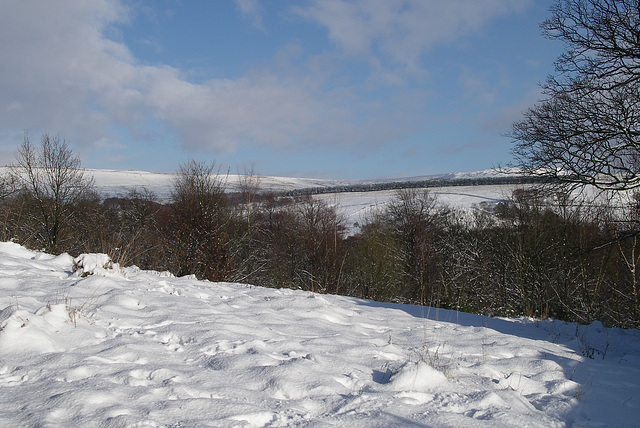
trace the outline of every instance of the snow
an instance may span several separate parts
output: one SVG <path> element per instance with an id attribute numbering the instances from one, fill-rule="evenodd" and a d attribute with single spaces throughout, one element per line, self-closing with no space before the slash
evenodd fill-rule
<path id="1" fill-rule="evenodd" d="M 425 307 L 380 303 L 346 297 L 283 289 L 268 289 L 239 284 L 207 282 L 114 265 L 103 255 L 84 255 L 74 261 L 68 254 L 55 257 L 5 241 L 0 248 L 0 426 L 211 427 L 353 426 L 358 427 L 418 426 L 489 427 L 636 426 L 640 416 L 640 331 L 605 328 L 599 323 L 583 326 L 547 320 L 490 318 Z"/>
<path id="2" fill-rule="evenodd" d="M 160 203 L 171 200 L 171 190 L 176 174 L 158 173 L 142 171 L 87 169 L 86 175 L 94 178 L 96 191 L 104 197 L 126 197 L 129 192 L 146 190 L 152 192 Z M 262 192 L 282 192 L 313 188 L 327 188 L 350 185 L 433 180 L 473 179 L 505 176 L 498 170 L 486 170 L 401 178 L 392 178 L 373 180 L 346 180 L 258 176 L 254 177 Z M 380 191 L 326 193 L 313 195 L 314 198 L 326 201 L 330 205 L 335 207 L 344 220 L 348 235 L 358 231 L 357 224 L 362 224 L 377 210 L 381 210 L 396 196 L 396 190 L 382 190 Z M 434 187 L 428 189 L 437 199 L 438 203 L 452 208 L 464 210 L 483 204 L 492 205 L 509 198 L 514 190 L 522 185 L 489 185 Z M 227 174 L 222 170 L 220 176 L 229 192 L 238 191 L 240 184 L 246 177 L 238 174 Z M 0 167 L 0 175 L 6 175 L 9 167 Z M 508 172 L 514 174 L 514 169 Z"/>
<path id="3" fill-rule="evenodd" d="M 172 184 L 177 174 L 125 170 L 85 169 L 86 177 L 93 177 L 97 191 L 103 196 L 120 196 L 125 195 L 131 190 L 140 190 L 145 189 L 153 192 L 161 201 L 170 199 Z M 505 175 L 495 170 L 483 170 L 479 171 L 452 173 L 404 178 L 391 178 L 372 180 L 346 180 L 265 176 L 255 176 L 254 179 L 258 180 L 261 191 L 276 192 L 310 188 L 320 188 L 342 186 L 410 181 L 421 181 L 437 179 L 466 179 L 496 177 Z M 237 191 L 245 176 L 237 174 L 228 174 L 222 169 L 218 175 L 229 191 Z M 9 167 L 0 166 L 0 175 L 6 175 L 9 171 Z"/>
<path id="4" fill-rule="evenodd" d="M 131 171 L 88 169 L 86 173 L 94 178 L 97 189 L 102 194 L 112 196 L 118 196 L 122 194 L 126 194 L 127 190 L 143 188 L 154 192 L 160 200 L 168 200 L 170 196 L 172 183 L 176 176 L 175 174 L 157 173 L 142 171 Z M 261 176 L 255 178 L 259 180 L 260 188 L 265 191 L 274 191 L 274 192 L 316 187 L 327 187 L 353 183 L 348 181 L 320 179 Z M 236 174 L 228 174 L 224 171 L 220 171 L 218 178 L 223 181 L 229 191 L 236 191 L 243 176 Z"/>
<path id="5" fill-rule="evenodd" d="M 346 228 L 350 233 L 357 230 L 356 224 L 364 224 L 375 212 L 382 212 L 389 202 L 396 197 L 397 190 L 385 190 L 383 191 L 334 193 L 315 195 L 314 198 L 322 200 L 331 206 L 335 206 L 338 213 L 345 221 Z M 468 211 L 473 207 L 478 207 L 484 204 L 492 205 L 508 199 L 514 189 L 522 186 L 516 185 L 480 185 L 476 186 L 466 186 L 436 187 L 427 189 L 436 199 L 437 203 L 450 208 Z"/>
<path id="6" fill-rule="evenodd" d="M 87 175 L 94 177 L 97 192 L 104 196 L 124 196 L 131 190 L 140 190 L 145 189 L 154 193 L 159 201 L 168 201 L 171 197 L 171 189 L 175 174 L 169 174 L 138 171 L 104 170 L 87 169 Z M 301 189 L 316 188 L 409 181 L 468 179 L 487 178 L 505 176 L 496 170 L 475 171 L 402 178 L 370 180 L 342 180 L 261 176 L 255 176 L 262 192 L 281 192 Z M 337 208 L 337 212 L 345 219 L 345 225 L 349 234 L 358 231 L 357 224 L 362 224 L 377 210 L 381 210 L 396 196 L 396 190 L 382 190 L 380 191 L 329 193 L 313 195 L 315 199 L 320 199 Z M 482 204 L 492 205 L 509 198 L 513 190 L 522 185 L 506 185 L 488 185 L 437 187 L 429 188 L 430 192 L 437 197 L 438 203 L 457 209 L 466 210 Z M 228 191 L 237 191 L 240 183 L 243 179 L 243 175 L 225 174 L 219 176 L 225 183 Z M 0 166 L 0 174 L 4 171 Z M 516 173 L 512 169 L 509 173 Z"/>

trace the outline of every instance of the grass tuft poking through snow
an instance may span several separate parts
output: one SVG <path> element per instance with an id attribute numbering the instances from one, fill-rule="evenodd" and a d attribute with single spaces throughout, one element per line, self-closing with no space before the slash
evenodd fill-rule
<path id="1" fill-rule="evenodd" d="M 386 304 L 352 298 L 291 290 L 266 289 L 239 284 L 207 282 L 117 266 L 101 255 L 84 255 L 76 259 L 30 251 L 13 243 L 0 243 L 0 426 L 200 426 L 235 427 L 330 426 L 375 427 L 402 426 L 528 426 L 553 427 L 576 426 L 634 426 L 640 418 L 640 333 L 636 330 L 605 329 L 599 322 L 587 326 L 551 321 L 491 318 L 407 305 Z"/>

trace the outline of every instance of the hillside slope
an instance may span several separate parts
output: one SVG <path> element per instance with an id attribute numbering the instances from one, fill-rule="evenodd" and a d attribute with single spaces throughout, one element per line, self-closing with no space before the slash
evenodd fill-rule
<path id="1" fill-rule="evenodd" d="M 28 250 L 13 243 L 0 244 L 0 426 L 209 426 L 221 427 L 342 426 L 365 427 L 412 426 L 562 427 L 567 426 L 634 426 L 640 418 L 640 332 L 546 321 L 496 319 L 422 307 L 384 304 L 352 298 L 290 290 L 267 289 L 240 284 L 214 283 L 109 265 L 105 256 L 85 255 L 75 260 L 80 269 L 73 273 L 74 262 L 68 255 L 54 256 Z"/>

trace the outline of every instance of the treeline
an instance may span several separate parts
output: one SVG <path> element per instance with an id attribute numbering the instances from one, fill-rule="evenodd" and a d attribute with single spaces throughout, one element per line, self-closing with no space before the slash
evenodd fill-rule
<path id="1" fill-rule="evenodd" d="M 296 196 L 335 193 L 362 192 L 370 192 L 392 190 L 464 186 L 499 185 L 511 185 L 540 184 L 549 183 L 549 179 L 540 177 L 526 176 L 515 174 L 495 177 L 487 177 L 440 179 L 434 179 L 418 180 L 364 183 L 349 184 L 334 186 L 322 186 L 290 190 L 278 193 L 279 196 Z"/>
<path id="2" fill-rule="evenodd" d="M 344 221 L 333 206 L 311 196 L 286 196 L 261 193 L 257 176 L 246 175 L 237 193 L 226 193 L 224 179 L 212 165 L 193 161 L 182 165 L 173 184 L 171 203 L 159 203 L 153 194 L 144 190 L 104 199 L 94 191 L 90 177 L 84 177 L 76 159 L 64 142 L 46 137 L 41 147 L 23 143 L 13 173 L 4 179 L 0 214 L 2 221 L 2 238 L 53 253 L 101 252 L 109 254 L 115 263 L 217 281 L 231 281 L 276 288 L 285 287 L 385 301 L 420 304 L 498 316 L 550 317 L 584 323 L 599 320 L 609 326 L 640 327 L 640 312 L 637 267 L 640 257 L 637 226 L 640 212 L 637 198 L 630 203 L 581 204 L 564 192 L 546 193 L 529 188 L 515 191 L 511 200 L 485 210 L 456 211 L 439 204 L 428 189 L 400 189 L 383 209 L 371 213 L 354 233 L 347 233 Z"/>

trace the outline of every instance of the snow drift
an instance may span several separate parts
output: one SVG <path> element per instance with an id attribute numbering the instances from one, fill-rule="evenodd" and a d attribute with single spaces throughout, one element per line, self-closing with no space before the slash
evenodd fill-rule
<path id="1" fill-rule="evenodd" d="M 0 426 L 90 426 L 113 427 L 160 426 L 361 426 L 634 426 L 640 418 L 640 333 L 636 330 L 605 329 L 598 323 L 587 326 L 550 321 L 495 319 L 417 306 L 385 304 L 351 298 L 291 290 L 266 289 L 239 284 L 213 283 L 113 265 L 104 255 L 54 256 L 28 250 L 13 243 L 0 244 Z"/>

